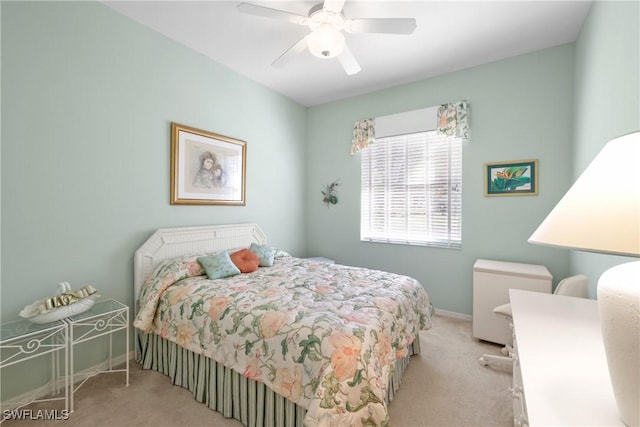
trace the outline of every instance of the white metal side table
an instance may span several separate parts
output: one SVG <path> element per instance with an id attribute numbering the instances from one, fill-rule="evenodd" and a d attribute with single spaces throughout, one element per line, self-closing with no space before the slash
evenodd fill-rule
<path id="1" fill-rule="evenodd" d="M 92 308 L 85 312 L 63 319 L 69 325 L 70 373 L 71 384 L 70 389 L 70 411 L 74 412 L 74 395 L 83 384 L 90 378 L 99 374 L 108 373 L 125 372 L 125 386 L 129 386 L 129 307 L 113 299 L 96 302 Z M 75 381 L 74 351 L 76 345 L 104 336 L 108 336 L 109 342 L 109 348 L 108 369 L 100 370 L 81 375 L 85 378 L 76 386 Z M 113 333 L 125 330 L 126 340 L 125 369 L 113 369 Z"/>
<path id="2" fill-rule="evenodd" d="M 37 324 L 25 319 L 4 323 L 0 327 L 0 369 L 4 368 L 35 358 L 51 355 L 51 380 L 41 387 L 31 392 L 26 396 L 17 397 L 6 402 L 0 402 L 0 408 L 2 416 L 0 423 L 10 417 L 12 411 L 6 412 L 3 408 L 10 408 L 14 411 L 33 402 L 42 402 L 64 400 L 64 412 L 61 416 L 67 416 L 69 409 L 69 379 L 68 375 L 69 363 L 69 332 L 68 325 L 61 321 L 43 324 Z M 60 372 L 61 363 L 60 356 L 61 351 L 63 355 L 64 369 L 64 376 Z M 64 396 L 54 397 L 62 391 L 61 382 L 64 377 Z"/>

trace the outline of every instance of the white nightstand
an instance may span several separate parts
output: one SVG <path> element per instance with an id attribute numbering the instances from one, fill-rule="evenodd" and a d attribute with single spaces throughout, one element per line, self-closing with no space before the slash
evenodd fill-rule
<path id="1" fill-rule="evenodd" d="M 25 396 L 20 396 L 5 402 L 0 402 L 1 416 L 0 423 L 13 416 L 9 409 L 16 410 L 33 402 L 64 400 L 64 409 L 61 414 L 55 413 L 56 419 L 67 419 L 69 410 L 68 365 L 68 325 L 61 321 L 44 324 L 37 324 L 25 319 L 2 324 L 0 328 L 0 369 L 35 358 L 51 355 L 51 380 L 41 387 Z M 60 352 L 63 356 L 64 366 L 64 376 L 60 372 Z M 61 383 L 64 378 L 64 396 L 56 397 L 50 397 L 59 394 L 62 390 Z"/>
<path id="2" fill-rule="evenodd" d="M 473 338 L 506 345 L 512 345 L 512 332 L 508 323 L 503 316 L 497 316 L 492 309 L 509 302 L 509 289 L 520 289 L 541 292 L 549 294 L 552 289 L 552 276 L 546 267 L 542 265 L 527 264 L 490 260 L 477 259 L 473 267 L 473 317 L 472 328 Z"/>
<path id="3" fill-rule="evenodd" d="M 107 373 L 126 372 L 125 386 L 129 386 L 129 307 L 113 299 L 97 302 L 90 310 L 64 319 L 69 327 L 70 377 L 71 381 L 70 390 L 70 411 L 74 412 L 74 395 L 83 384 L 90 378 L 98 374 Z M 76 387 L 75 382 L 74 350 L 77 344 L 108 335 L 109 344 L 108 369 L 95 371 L 88 374 L 81 374 L 85 377 Z M 113 333 L 124 330 L 126 338 L 125 369 L 113 369 L 112 361 L 113 355 Z"/>

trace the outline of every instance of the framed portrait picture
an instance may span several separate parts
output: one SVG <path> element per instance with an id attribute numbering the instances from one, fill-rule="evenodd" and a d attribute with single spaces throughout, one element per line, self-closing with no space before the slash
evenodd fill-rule
<path id="1" fill-rule="evenodd" d="M 505 196 L 534 195 L 538 195 L 538 163 L 537 159 L 489 163 L 485 163 L 485 196 Z"/>
<path id="2" fill-rule="evenodd" d="M 210 205 L 245 205 L 246 177 L 246 142 L 229 137 L 171 122 L 171 204 Z"/>

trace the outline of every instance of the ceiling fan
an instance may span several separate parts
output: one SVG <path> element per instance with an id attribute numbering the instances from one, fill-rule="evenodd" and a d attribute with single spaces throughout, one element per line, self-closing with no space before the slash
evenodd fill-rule
<path id="1" fill-rule="evenodd" d="M 356 74 L 362 69 L 347 45 L 342 31 L 349 33 L 412 34 L 416 27 L 416 22 L 414 18 L 370 18 L 346 19 L 342 11 L 345 0 L 326 0 L 310 8 L 307 16 L 248 3 L 240 3 L 237 7 L 240 12 L 289 22 L 300 25 L 309 27 L 310 33 L 292 46 L 271 64 L 275 67 L 283 67 L 295 56 L 307 49 L 316 57 L 327 59 L 337 57 L 345 71 L 349 75 Z"/>

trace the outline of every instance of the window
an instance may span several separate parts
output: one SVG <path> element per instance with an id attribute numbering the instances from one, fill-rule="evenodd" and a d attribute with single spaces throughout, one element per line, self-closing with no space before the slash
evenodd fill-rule
<path id="1" fill-rule="evenodd" d="M 375 143 L 361 152 L 361 241 L 368 241 L 456 248 L 461 248 L 462 190 L 462 139 L 437 134 L 435 130 L 375 139 Z"/>

